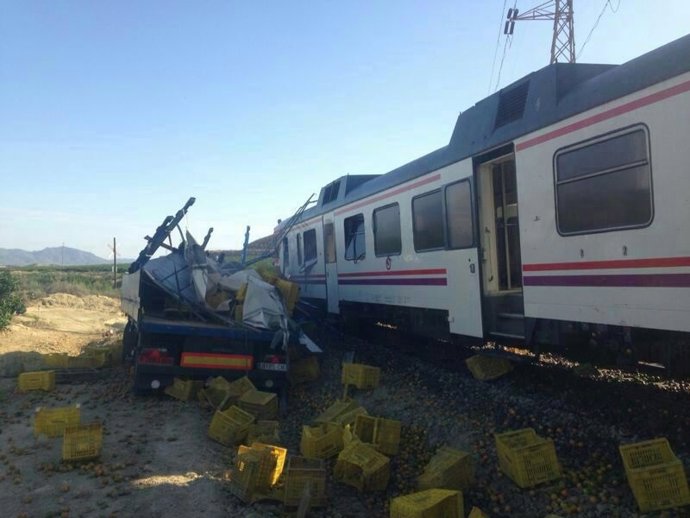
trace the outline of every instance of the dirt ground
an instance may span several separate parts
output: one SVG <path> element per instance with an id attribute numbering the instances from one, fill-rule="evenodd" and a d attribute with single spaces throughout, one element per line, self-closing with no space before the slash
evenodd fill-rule
<path id="1" fill-rule="evenodd" d="M 565 364 L 517 365 L 512 373 L 489 384 L 474 379 L 466 369 L 444 369 L 403 353 L 383 337 L 372 342 L 351 338 L 325 326 L 312 336 L 324 349 L 320 380 L 291 388 L 288 415 L 280 421 L 280 443 L 291 455 L 298 454 L 302 428 L 342 395 L 340 375 L 343 358 L 354 354 L 357 361 L 381 367 L 381 384 L 377 389 L 350 393 L 371 415 L 402 421 L 400 452 L 390 459 L 390 480 L 386 490 L 365 494 L 332 479 L 335 458 L 326 461 L 328 507 L 310 511 L 309 516 L 321 518 L 353 518 L 388 517 L 390 499 L 415 491 L 417 478 L 437 448 L 445 444 L 471 453 L 476 466 L 476 482 L 464 495 L 465 515 L 475 505 L 489 512 L 492 518 L 540 518 L 550 514 L 588 518 L 683 517 L 690 515 L 690 507 L 653 514 L 640 514 L 625 479 L 618 449 L 618 444 L 665 436 L 687 468 L 690 464 L 690 381 L 676 381 L 593 368 L 592 374 L 576 375 Z M 195 402 L 186 403 L 164 396 L 133 397 L 128 367 L 119 365 L 101 369 L 86 378 L 62 378 L 53 392 L 16 392 L 16 372 L 47 352 L 79 353 L 84 347 L 118 341 L 124 320 L 115 301 L 99 297 L 82 299 L 58 294 L 33 305 L 0 339 L 0 517 L 156 517 L 181 516 L 272 518 L 288 516 L 280 503 L 271 500 L 245 504 L 229 492 L 228 473 L 237 449 L 223 446 L 207 437 L 212 412 Z M 494 432 L 533 427 L 540 436 L 553 437 L 564 477 L 529 490 L 522 490 L 498 470 Z M 99 461 L 80 465 L 61 462 L 61 440 L 33 436 L 33 417 L 36 407 L 54 407 L 80 404 L 82 423 L 98 421 L 104 425 L 103 449 Z"/>
<path id="2" fill-rule="evenodd" d="M 41 368 L 40 353 L 66 353 L 77 356 L 85 347 L 119 341 L 125 321 L 117 300 L 100 296 L 78 297 L 66 294 L 54 294 L 33 303 L 24 315 L 17 316 L 8 330 L 0 334 L 0 507 L 2 517 L 95 516 L 229 516 L 223 502 L 222 478 L 228 462 L 223 460 L 223 447 L 206 439 L 207 415 L 196 405 L 187 405 L 165 397 L 134 398 L 130 393 L 130 382 L 127 368 L 120 366 L 100 371 L 86 381 L 59 383 L 53 392 L 16 393 L 16 376 L 23 369 Z M 105 432 L 101 458 L 97 462 L 79 465 L 61 463 L 61 440 L 33 436 L 33 415 L 36 408 L 80 405 L 82 423 L 103 422 Z"/>
<path id="3" fill-rule="evenodd" d="M 57 293 L 35 301 L 27 307 L 26 313 L 14 317 L 8 329 L 0 332 L 0 376 L 15 376 L 24 369 L 40 368 L 40 359 L 36 353 L 66 353 L 75 357 L 87 346 L 110 341 L 118 338 L 126 322 L 125 318 L 119 307 L 119 301 L 110 297 L 91 295 L 83 298 L 68 294 Z"/>

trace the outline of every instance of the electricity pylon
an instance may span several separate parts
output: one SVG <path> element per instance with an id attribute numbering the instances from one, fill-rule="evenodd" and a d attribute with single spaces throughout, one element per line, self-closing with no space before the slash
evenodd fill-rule
<path id="1" fill-rule="evenodd" d="M 573 0 L 552 0 L 541 4 L 522 13 L 517 9 L 509 8 L 503 34 L 512 35 L 514 29 L 515 21 L 534 20 L 553 20 L 553 32 L 550 63 L 565 62 L 574 63 L 576 58 L 575 52 L 573 6 Z"/>

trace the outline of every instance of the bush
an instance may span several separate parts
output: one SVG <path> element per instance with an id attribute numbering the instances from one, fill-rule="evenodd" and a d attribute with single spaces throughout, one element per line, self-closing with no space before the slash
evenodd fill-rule
<path id="1" fill-rule="evenodd" d="M 26 311 L 25 305 L 17 293 L 18 287 L 18 283 L 8 270 L 0 270 L 0 329 L 4 329 L 10 322 L 13 315 L 18 313 L 22 313 Z"/>

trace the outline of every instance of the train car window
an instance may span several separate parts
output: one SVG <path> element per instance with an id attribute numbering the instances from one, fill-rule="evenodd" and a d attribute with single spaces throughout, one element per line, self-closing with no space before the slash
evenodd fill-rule
<path id="1" fill-rule="evenodd" d="M 556 152 L 555 159 L 556 202 L 558 231 L 563 235 L 589 233 L 642 227 L 650 224 L 653 216 L 653 204 L 651 170 L 649 155 L 648 134 L 643 127 L 599 138 L 588 144 L 572 146 Z"/>
<path id="2" fill-rule="evenodd" d="M 345 260 L 358 261 L 364 259 L 365 255 L 365 237 L 364 218 L 363 214 L 358 214 L 344 219 L 345 249 Z"/>
<path id="3" fill-rule="evenodd" d="M 336 249 L 335 245 L 334 224 L 332 223 L 326 223 L 324 226 L 324 239 L 325 261 L 327 263 L 336 263 Z"/>
<path id="4" fill-rule="evenodd" d="M 441 190 L 436 190 L 416 197 L 412 200 L 413 220 L 413 235 L 415 251 L 431 250 L 445 247 L 443 216 L 442 194 Z"/>
<path id="5" fill-rule="evenodd" d="M 399 255 L 401 252 L 401 238 L 400 215 L 399 205 L 397 203 L 376 209 L 373 211 L 373 228 L 374 236 L 375 256 Z"/>
<path id="6" fill-rule="evenodd" d="M 297 261 L 300 266 L 303 264 L 302 243 L 302 238 L 301 234 L 297 234 L 296 238 L 297 242 Z"/>
<path id="7" fill-rule="evenodd" d="M 289 258 L 289 253 L 288 238 L 284 237 L 282 241 L 283 264 L 283 271 L 286 273 L 290 263 Z"/>
<path id="8" fill-rule="evenodd" d="M 309 263 L 311 261 L 315 261 L 317 257 L 317 253 L 316 230 L 312 228 L 311 230 L 305 231 L 303 235 L 304 255 L 304 259 L 305 263 Z"/>
<path id="9" fill-rule="evenodd" d="M 446 221 L 448 248 L 465 248 L 472 247 L 474 243 L 474 238 L 472 209 L 471 188 L 469 180 L 465 180 L 448 185 L 445 189 Z"/>

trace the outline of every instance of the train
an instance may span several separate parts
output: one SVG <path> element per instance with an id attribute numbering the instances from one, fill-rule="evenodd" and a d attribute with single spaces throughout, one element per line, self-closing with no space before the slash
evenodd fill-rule
<path id="1" fill-rule="evenodd" d="M 631 358 L 689 372 L 690 360 L 690 39 L 688 35 L 620 65 L 568 63 L 553 63 L 516 81 L 460 113 L 448 144 L 382 175 L 342 175 L 321 188 L 317 203 L 275 227 L 281 238 L 277 260 L 282 274 L 300 285 L 301 298 L 346 321 L 368 321 L 389 325 L 406 333 L 454 342 L 469 339 L 516 344 L 537 349 L 539 344 L 615 352 L 616 358 Z"/>

